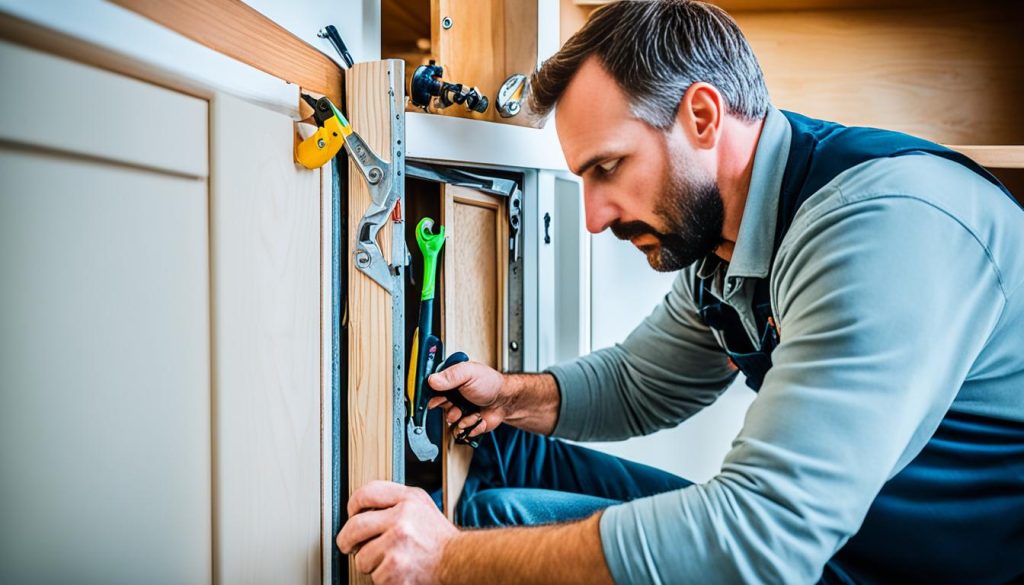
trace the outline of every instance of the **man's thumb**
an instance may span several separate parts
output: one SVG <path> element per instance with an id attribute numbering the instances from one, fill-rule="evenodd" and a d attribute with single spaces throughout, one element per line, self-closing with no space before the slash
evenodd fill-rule
<path id="1" fill-rule="evenodd" d="M 472 369 L 469 362 L 457 364 L 440 372 L 428 376 L 427 383 L 434 391 L 447 391 L 461 386 L 470 380 Z"/>

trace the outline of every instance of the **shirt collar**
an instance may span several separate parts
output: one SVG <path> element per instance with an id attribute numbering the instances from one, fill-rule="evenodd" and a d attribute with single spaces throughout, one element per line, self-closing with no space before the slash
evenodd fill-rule
<path id="1" fill-rule="evenodd" d="M 755 153 L 749 188 L 739 231 L 733 254 L 726 273 L 726 280 L 743 277 L 763 278 L 769 275 L 773 253 L 779 196 L 790 148 L 791 130 L 789 122 L 781 112 L 773 106 L 769 107 Z M 700 268 L 715 266 L 714 262 L 706 257 Z"/>

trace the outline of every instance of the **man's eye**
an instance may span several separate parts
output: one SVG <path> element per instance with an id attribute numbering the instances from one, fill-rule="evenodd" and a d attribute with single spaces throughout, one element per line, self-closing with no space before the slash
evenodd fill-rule
<path id="1" fill-rule="evenodd" d="M 610 174 L 615 171 L 621 159 L 612 159 L 614 160 L 607 161 L 598 165 L 598 167 L 602 172 L 604 174 Z"/>

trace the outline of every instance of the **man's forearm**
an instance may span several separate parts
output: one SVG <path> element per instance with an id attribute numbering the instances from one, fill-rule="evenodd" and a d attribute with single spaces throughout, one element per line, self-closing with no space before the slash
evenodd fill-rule
<path id="1" fill-rule="evenodd" d="M 601 513 L 581 521 L 555 525 L 464 531 L 450 540 L 443 550 L 440 572 L 440 582 L 445 585 L 479 585 L 482 581 L 491 585 L 546 584 L 555 583 L 590 585 L 611 585 L 613 582 L 605 560 L 601 543 L 599 525 Z"/>
<path id="2" fill-rule="evenodd" d="M 552 433 L 557 423 L 560 403 L 560 394 L 554 377 L 546 372 L 538 374 L 505 374 L 503 393 L 509 397 L 509 402 L 506 408 L 508 412 L 504 422 L 526 431 L 548 435 Z"/>

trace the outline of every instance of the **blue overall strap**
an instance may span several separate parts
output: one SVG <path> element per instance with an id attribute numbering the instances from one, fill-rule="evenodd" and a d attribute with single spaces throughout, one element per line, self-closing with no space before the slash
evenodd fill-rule
<path id="1" fill-rule="evenodd" d="M 966 156 L 937 144 L 901 133 L 871 128 L 848 127 L 783 111 L 791 126 L 791 144 L 780 191 L 774 243 L 773 259 L 798 210 L 807 199 L 843 172 L 868 160 L 924 153 L 935 155 L 962 165 L 993 184 L 1016 202 L 1010 193 L 993 175 Z M 699 279 L 693 285 L 701 316 L 707 325 L 718 332 L 733 363 L 744 373 L 747 385 L 755 391 L 759 390 L 765 375 L 772 365 L 771 354 L 778 341 L 778 332 L 771 318 L 768 279 L 759 279 L 754 290 L 752 306 L 758 338 L 756 348 L 737 341 L 749 337 L 737 313 L 714 296 L 706 279 Z"/>
<path id="2" fill-rule="evenodd" d="M 814 119 L 788 111 L 782 111 L 792 128 L 790 151 L 781 188 L 776 227 L 775 252 L 789 228 L 800 206 L 811 196 L 846 170 L 870 160 L 922 153 L 932 154 L 963 165 L 1000 189 L 1012 200 L 1016 202 L 1009 190 L 989 172 L 965 155 L 940 145 L 902 133 L 864 127 L 846 127 L 835 123 Z"/>

